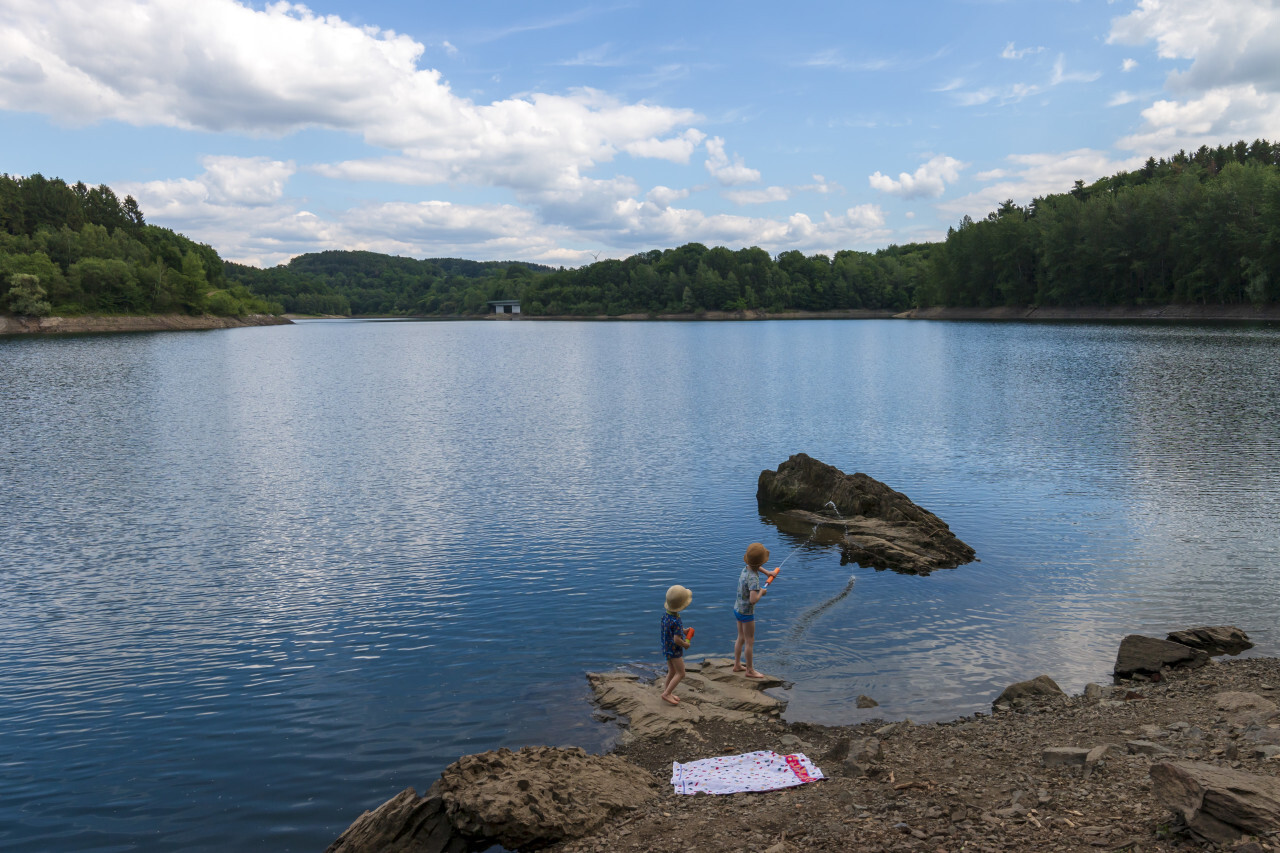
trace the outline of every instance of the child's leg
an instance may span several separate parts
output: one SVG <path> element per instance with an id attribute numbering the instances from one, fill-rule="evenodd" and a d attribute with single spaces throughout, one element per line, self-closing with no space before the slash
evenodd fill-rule
<path id="1" fill-rule="evenodd" d="M 679 698 L 674 695 L 674 689 L 683 678 L 686 672 L 683 657 L 668 659 L 668 674 L 661 698 L 673 705 L 678 704 Z"/>
<path id="2" fill-rule="evenodd" d="M 733 671 L 737 672 L 744 671 L 745 667 L 741 665 L 741 658 L 745 641 L 745 634 L 744 627 L 747 623 L 741 621 L 737 621 L 737 635 L 734 646 L 734 658 Z"/>
<path id="3" fill-rule="evenodd" d="M 751 622 L 741 623 L 744 629 L 743 658 L 746 666 L 746 676 L 750 678 L 763 678 L 763 675 L 755 670 L 753 664 L 753 656 L 755 625 L 754 621 Z"/>

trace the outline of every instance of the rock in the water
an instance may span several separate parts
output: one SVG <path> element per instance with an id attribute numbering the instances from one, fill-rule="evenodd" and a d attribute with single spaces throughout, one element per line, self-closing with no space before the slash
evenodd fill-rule
<path id="1" fill-rule="evenodd" d="M 838 469 L 798 453 L 780 465 L 777 471 L 764 470 L 758 479 L 757 500 L 761 511 L 772 515 L 781 528 L 789 522 L 795 533 L 822 524 L 827 531 L 837 531 L 843 553 L 842 561 L 879 569 L 886 569 L 922 575 L 939 568 L 952 568 L 975 560 L 975 550 L 957 538 L 942 520 L 890 487 L 862 473 L 847 475 Z"/>
<path id="2" fill-rule="evenodd" d="M 1209 656 L 1203 651 L 1174 642 L 1138 635 L 1128 635 L 1122 640 L 1114 668 L 1114 674 L 1118 679 L 1140 674 L 1158 673 L 1163 666 L 1193 668 L 1202 666 L 1209 661 Z"/>
<path id="3" fill-rule="evenodd" d="M 411 786 L 373 811 L 365 812 L 326 849 L 326 853 L 461 853 L 482 848 L 456 835 L 448 819 L 438 781 L 424 796 L 419 797 Z"/>
<path id="4" fill-rule="evenodd" d="M 1214 843 L 1223 844 L 1237 840 L 1244 834 L 1263 835 L 1280 830 L 1280 780 L 1207 764 L 1192 762 L 1156 763 L 1150 770 L 1155 797 L 1165 805 L 1179 814 L 1192 832 Z"/>
<path id="5" fill-rule="evenodd" d="M 1211 656 L 1226 654 L 1235 656 L 1254 646 L 1244 631 L 1234 626 L 1208 626 L 1173 632 L 1167 635 L 1167 640 L 1201 650 Z"/>
<path id="6" fill-rule="evenodd" d="M 447 767 L 440 778 L 440 792 L 454 830 L 464 837 L 496 843 L 511 849 L 542 846 L 591 834 L 608 820 L 638 808 L 659 794 L 661 787 L 652 775 L 614 755 L 591 755 L 578 748 L 527 747 L 514 752 L 504 749 L 465 757 Z"/>
<path id="7" fill-rule="evenodd" d="M 1014 700 L 1034 697 L 1057 696 L 1066 696 L 1063 690 L 1047 675 L 1043 674 L 1031 680 L 1016 683 L 1006 687 L 993 703 L 993 705 L 1011 704 Z"/>
<path id="8" fill-rule="evenodd" d="M 880 706 L 879 703 L 871 697 L 864 695 L 858 695 L 856 702 L 856 707 L 860 709 L 866 709 Z"/>

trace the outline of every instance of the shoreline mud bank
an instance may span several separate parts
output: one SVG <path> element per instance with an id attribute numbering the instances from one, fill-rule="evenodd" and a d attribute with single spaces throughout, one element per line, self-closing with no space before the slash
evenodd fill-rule
<path id="1" fill-rule="evenodd" d="M 204 330 L 293 324 L 290 319 L 269 315 L 249 315 L 242 317 L 223 317 L 208 315 L 195 316 L 175 314 L 161 315 L 88 315 L 76 317 L 22 317 L 0 314 L 0 335 L 30 335 Z"/>
<path id="2" fill-rule="evenodd" d="M 866 851 L 870 853 L 1002 853 L 1006 851 L 1233 851 L 1253 853 L 1280 850 L 1280 661 L 1266 656 L 1162 665 L 1162 648 L 1145 649 L 1131 675 L 1068 697 L 1046 674 L 1010 687 L 993 700 L 992 711 L 931 724 L 876 719 L 844 727 L 782 722 L 772 708 L 743 716 L 708 713 L 702 702 L 727 701 L 738 710 L 755 711 L 734 692 L 740 686 L 721 659 L 706 659 L 690 678 L 683 708 L 667 711 L 654 699 L 659 688 L 639 678 L 629 688 L 617 678 L 596 687 L 605 707 L 644 722 L 605 757 L 615 775 L 619 760 L 650 775 L 652 787 L 629 780 L 635 798 L 626 800 L 611 787 L 601 812 L 592 812 L 592 792 L 577 790 L 563 773 L 542 773 L 547 761 L 595 763 L 580 751 L 535 747 L 463 757 L 420 798 L 409 788 L 376 810 L 364 813 L 328 851 L 392 850 L 466 853 L 507 837 L 514 847 L 572 853 L 627 851 Z M 775 791 L 717 796 L 677 796 L 669 782 L 673 763 L 758 751 L 806 755 L 826 776 L 818 782 Z M 488 809 L 492 831 L 484 839 L 449 833 L 448 823 L 478 826 L 474 815 Z M 507 823 L 525 810 L 532 814 L 514 835 Z M 458 782 L 469 772 L 477 787 L 466 790 Z M 858 697 L 858 707 L 874 706 L 872 697 Z"/>

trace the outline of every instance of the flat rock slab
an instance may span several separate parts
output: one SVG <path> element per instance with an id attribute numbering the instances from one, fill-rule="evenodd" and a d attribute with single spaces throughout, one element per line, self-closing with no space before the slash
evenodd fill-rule
<path id="1" fill-rule="evenodd" d="M 827 542 L 838 541 L 842 548 L 842 562 L 878 569 L 887 569 L 912 574 L 927 574 L 935 569 L 956 567 L 975 560 L 975 550 L 957 538 L 939 517 L 912 502 L 907 496 L 860 472 L 850 475 L 801 453 L 793 455 L 775 470 L 764 470 L 758 478 L 757 500 L 760 510 L 770 516 L 780 528 L 793 533 L 816 533 L 820 527 Z"/>
<path id="2" fill-rule="evenodd" d="M 1153 791 L 1158 800 L 1181 816 L 1193 833 L 1217 844 L 1225 844 L 1237 840 L 1244 834 L 1263 835 L 1280 830 L 1280 780 L 1198 762 L 1164 763 L 1153 765 L 1150 772 L 1153 783 Z"/>
<path id="3" fill-rule="evenodd" d="M 662 737 L 676 733 L 696 735 L 697 724 L 704 721 L 748 722 L 759 719 L 778 720 L 785 706 L 785 701 L 762 692 L 768 688 L 781 687 L 785 683 L 779 678 L 750 679 L 732 671 L 732 659 L 708 657 L 695 667 L 693 661 L 686 661 L 687 674 L 675 691 L 681 702 L 673 707 L 661 699 L 661 684 L 643 681 L 639 676 L 625 672 L 589 673 L 587 677 L 593 690 L 595 704 L 627 718 L 621 740 L 625 744 L 641 738 Z"/>
<path id="4" fill-rule="evenodd" d="M 1209 662 L 1209 656 L 1203 651 L 1178 643 L 1140 635 L 1128 635 L 1121 642 L 1114 668 L 1114 675 L 1118 678 L 1125 678 L 1137 674 L 1157 674 L 1164 666 L 1177 667 L 1199 667 Z"/>
<path id="5" fill-rule="evenodd" d="M 1167 635 L 1167 640 L 1202 650 L 1212 657 L 1224 654 L 1233 656 L 1255 646 L 1242 629 L 1232 626 L 1206 626 L 1202 627 L 1172 632 Z"/>

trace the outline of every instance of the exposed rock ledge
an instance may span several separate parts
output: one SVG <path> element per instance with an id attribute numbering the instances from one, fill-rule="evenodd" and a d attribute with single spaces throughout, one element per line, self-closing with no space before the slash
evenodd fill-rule
<path id="1" fill-rule="evenodd" d="M 760 510 L 769 516 L 782 530 L 798 535 L 814 535 L 819 541 L 842 545 L 842 562 L 912 574 L 926 574 L 935 569 L 956 567 L 975 560 L 975 550 L 955 536 L 940 518 L 914 503 L 905 495 L 862 473 L 848 474 L 801 453 L 792 456 L 774 471 L 764 470 L 758 478 L 757 499 Z"/>
<path id="2" fill-rule="evenodd" d="M 166 331 L 185 330 L 202 330 L 292 324 L 287 318 L 270 315 L 249 315 L 242 317 L 222 317 L 207 315 L 166 314 L 162 315 L 90 315 L 74 317 L 36 317 L 0 315 L 0 335 Z"/>
<path id="3" fill-rule="evenodd" d="M 639 739 L 677 735 L 699 739 L 698 728 L 710 722 L 748 723 L 780 720 L 785 701 L 762 692 L 767 689 L 785 685 L 782 680 L 768 676 L 762 679 L 748 679 L 732 670 L 732 660 L 725 658 L 707 658 L 695 669 L 692 659 L 688 661 L 686 678 L 679 684 L 680 705 L 673 707 L 661 700 L 659 689 L 634 675 L 625 672 L 589 673 L 587 677 L 594 692 L 596 705 L 628 719 L 620 740 L 624 745 Z"/>

